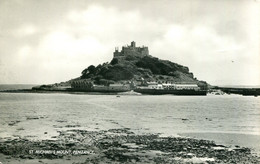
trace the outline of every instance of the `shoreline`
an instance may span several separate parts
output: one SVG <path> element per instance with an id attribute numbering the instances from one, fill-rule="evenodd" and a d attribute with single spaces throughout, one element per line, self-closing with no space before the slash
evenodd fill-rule
<path id="1" fill-rule="evenodd" d="M 196 139 L 200 139 L 211 140 L 218 144 L 227 146 L 232 147 L 240 146 L 241 147 L 246 147 L 251 149 L 253 153 L 256 153 L 259 157 L 260 155 L 260 145 L 256 143 L 260 143 L 260 135 L 258 134 L 237 133 L 233 133 L 227 132 L 226 133 L 222 132 L 185 132 L 183 133 L 178 133 L 179 136 L 183 137 L 187 137 Z"/>
<path id="2" fill-rule="evenodd" d="M 16 89 L 14 90 L 0 90 L 0 93 L 48 93 L 59 93 L 74 94 L 78 94 L 97 95 L 125 95 L 123 94 L 130 95 L 162 95 L 160 94 L 144 94 L 132 91 L 120 92 L 112 92 L 106 91 L 108 92 L 93 91 L 67 90 L 43 90 L 25 89 Z M 239 92 L 231 92 L 229 88 L 225 90 L 225 93 L 229 95 L 231 94 L 244 96 L 248 97 L 249 96 L 254 97 L 258 97 L 260 94 L 260 88 L 252 89 L 255 90 L 251 92 L 252 87 L 251 89 L 245 88 L 244 89 L 238 88 L 234 90 L 239 90 Z M 197 96 L 195 95 L 179 95 L 171 94 L 169 95 L 180 96 Z M 209 96 L 210 94 L 205 93 L 207 94 L 202 96 Z M 220 90 L 224 91 L 222 87 Z M 161 94 L 164 95 L 168 95 L 166 94 Z M 219 96 L 218 94 L 217 96 Z M 256 90 L 258 91 L 255 91 Z"/>
<path id="3" fill-rule="evenodd" d="M 76 162 L 81 163 L 154 163 L 183 163 L 187 162 L 196 163 L 198 162 L 203 163 L 207 162 L 216 163 L 255 163 L 260 162 L 260 157 L 255 155 L 249 148 L 239 146 L 231 147 L 226 145 L 218 144 L 211 140 L 197 139 L 186 137 L 162 137 L 158 134 L 136 134 L 128 128 L 121 128 L 117 129 L 112 129 L 96 131 L 92 131 L 75 129 L 60 131 L 58 136 L 53 136 L 53 140 L 34 140 L 27 138 L 22 138 L 18 137 L 14 139 L 8 139 L 0 142 L 0 153 L 3 158 L 1 162 L 6 163 L 40 163 L 44 162 L 49 163 L 55 163 L 59 162 L 68 163 Z"/>
<path id="4" fill-rule="evenodd" d="M 59 93 L 76 94 L 80 94 L 97 95 L 117 95 L 119 93 L 125 93 L 123 92 L 94 92 L 78 91 L 62 90 L 38 90 L 26 89 L 22 89 L 20 90 L 8 90 L 0 91 L 0 93 Z"/>

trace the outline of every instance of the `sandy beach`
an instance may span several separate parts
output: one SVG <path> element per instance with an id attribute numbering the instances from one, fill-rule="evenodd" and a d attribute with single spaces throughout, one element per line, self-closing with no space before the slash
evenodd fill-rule
<path id="1" fill-rule="evenodd" d="M 257 119 L 259 115 L 257 107 L 258 99 L 254 98 L 233 96 L 229 97 L 204 97 L 148 96 L 110 95 L 100 95 L 27 93 L 6 93 L 1 95 L 1 100 L 0 139 L 0 162 L 13 164 L 14 163 L 259 163 L 259 140 Z M 224 107 L 228 104 L 229 112 Z M 223 111 L 226 111 L 226 115 L 222 115 Z M 246 104 L 242 101 L 251 102 Z M 241 117 L 234 112 L 240 113 Z"/>

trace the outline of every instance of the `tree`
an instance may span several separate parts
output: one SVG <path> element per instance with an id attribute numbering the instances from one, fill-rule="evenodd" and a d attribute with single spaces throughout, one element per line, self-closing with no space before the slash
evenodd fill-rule
<path id="1" fill-rule="evenodd" d="M 82 71 L 82 75 L 81 78 L 85 78 L 89 77 L 89 75 L 93 74 L 91 75 L 95 74 L 95 72 L 96 70 L 94 65 L 90 65 L 90 66 Z"/>
<path id="2" fill-rule="evenodd" d="M 94 74 L 95 72 L 95 66 L 94 65 L 90 65 L 88 68 L 89 74 Z"/>
<path id="3" fill-rule="evenodd" d="M 113 58 L 111 62 L 111 66 L 112 65 L 118 64 L 118 59 L 117 58 Z"/>

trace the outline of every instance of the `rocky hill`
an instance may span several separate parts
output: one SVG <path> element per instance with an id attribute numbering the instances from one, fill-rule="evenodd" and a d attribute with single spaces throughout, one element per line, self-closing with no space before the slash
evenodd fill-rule
<path id="1" fill-rule="evenodd" d="M 143 56 L 139 56 L 139 54 L 134 53 L 126 54 L 128 55 L 114 57 L 110 63 L 104 63 L 97 66 L 90 65 L 90 66 L 82 71 L 81 79 L 88 79 L 92 81 L 96 84 L 107 84 L 120 82 L 127 81 L 137 81 L 143 79 L 147 81 L 155 81 L 183 83 L 196 83 L 200 85 L 207 85 L 207 82 L 199 81 L 194 77 L 193 73 L 189 72 L 189 68 L 167 60 L 163 60 L 153 57 L 149 55 Z"/>
<path id="2" fill-rule="evenodd" d="M 79 77 L 66 82 L 58 83 L 51 85 L 44 85 L 37 87 L 40 89 L 55 90 L 66 89 L 66 87 L 70 87 L 70 84 L 74 81 L 82 79 L 86 79 L 91 81 L 98 85 L 107 85 L 115 83 L 123 83 L 131 81 L 135 82 L 138 81 L 155 81 L 165 83 L 165 82 L 184 83 L 195 83 L 204 88 L 208 85 L 206 82 L 197 80 L 194 76 L 193 73 L 189 72 L 189 68 L 173 62 L 166 60 L 162 60 L 155 57 L 152 57 L 149 53 L 148 47 L 136 47 L 135 42 L 131 42 L 131 46 L 122 47 L 120 53 L 117 47 L 115 51 L 113 59 L 109 62 L 97 65 L 98 66 L 91 65 L 82 71 L 82 75 Z"/>

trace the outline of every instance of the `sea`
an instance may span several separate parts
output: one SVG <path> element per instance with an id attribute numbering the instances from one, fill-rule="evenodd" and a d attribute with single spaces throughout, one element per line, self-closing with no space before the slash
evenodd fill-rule
<path id="1" fill-rule="evenodd" d="M 53 139 L 53 136 L 59 135 L 59 131 L 74 129 L 78 129 L 94 131 L 123 128 L 128 128 L 136 134 L 158 134 L 162 136 L 187 137 L 212 140 L 218 143 L 233 146 L 238 145 L 252 148 L 260 153 L 260 97 L 236 95 L 218 95 L 196 96 L 153 95 L 95 95 L 75 93 L 8 93 L 0 92 L 0 139 L 20 137 L 18 138 L 28 138 L 34 140 Z"/>
<path id="2" fill-rule="evenodd" d="M 0 84 L 0 91 L 11 90 L 27 89 L 30 89 L 35 86 L 39 86 L 35 84 Z"/>

